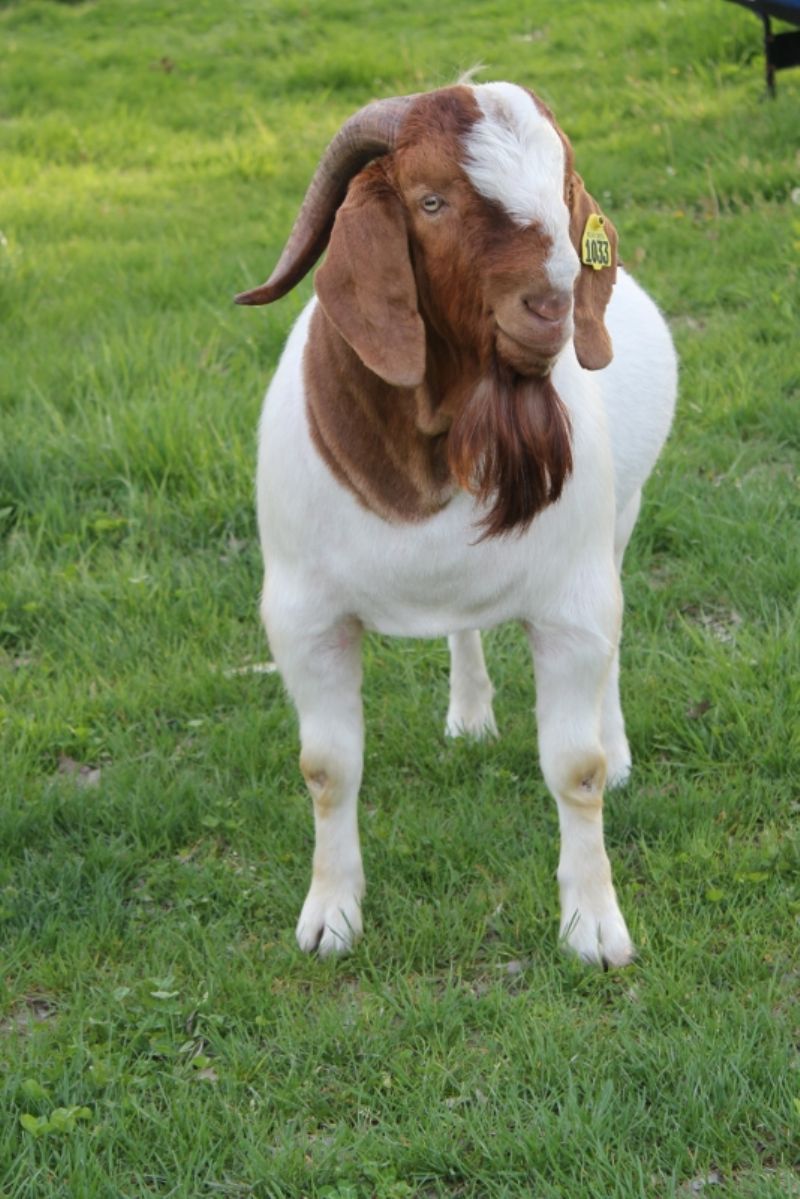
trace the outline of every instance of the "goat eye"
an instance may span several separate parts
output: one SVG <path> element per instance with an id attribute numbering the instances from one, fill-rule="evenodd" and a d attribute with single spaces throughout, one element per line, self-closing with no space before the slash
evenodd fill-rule
<path id="1" fill-rule="evenodd" d="M 433 194 L 424 197 L 421 202 L 421 206 L 425 212 L 430 214 L 438 212 L 442 207 L 444 203 L 443 197 Z"/>

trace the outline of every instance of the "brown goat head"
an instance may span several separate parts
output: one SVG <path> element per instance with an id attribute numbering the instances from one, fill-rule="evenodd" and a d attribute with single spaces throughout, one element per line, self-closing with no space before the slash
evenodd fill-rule
<path id="1" fill-rule="evenodd" d="M 350 119 L 323 159 L 281 262 L 267 285 L 237 298 L 244 303 L 269 303 L 293 285 L 329 240 L 328 256 L 316 276 L 316 291 L 327 318 L 370 371 L 404 392 L 424 386 L 444 415 L 447 461 L 455 481 L 492 506 L 482 524 L 484 536 L 524 529 L 543 507 L 557 500 L 571 468 L 569 420 L 549 377 L 555 360 L 572 338 L 579 362 L 587 369 L 601 369 L 611 360 L 611 344 L 603 320 L 616 275 L 616 233 L 574 171 L 572 149 L 547 108 L 528 91 L 510 84 L 462 85 L 403 100 L 378 102 Z M 590 217 L 602 225 L 607 262 L 582 262 L 582 244 Z M 366 150 L 357 123 L 369 125 Z"/>

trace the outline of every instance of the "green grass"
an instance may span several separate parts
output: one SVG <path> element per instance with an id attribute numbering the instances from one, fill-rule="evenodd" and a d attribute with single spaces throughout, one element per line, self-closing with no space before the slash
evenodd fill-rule
<path id="1" fill-rule="evenodd" d="M 634 1199 L 710 1195 L 777 1199 L 800 1193 L 798 794 L 798 486 L 800 183 L 797 130 L 800 72 L 781 74 L 776 102 L 764 101 L 759 24 L 738 7 L 697 1 L 441 5 L 337 0 L 0 4 L 0 936 L 0 1195 L 7 1197 L 238 1197 Z M 267 277 L 322 146 L 347 114 L 369 98 L 445 84 L 476 61 L 546 97 L 574 142 L 580 170 L 619 228 L 623 255 L 672 320 L 682 360 L 681 404 L 673 436 L 650 487 L 627 563 L 623 693 L 636 766 L 631 784 L 607 803 L 607 839 L 640 959 L 623 973 L 589 973 L 557 951 L 556 817 L 537 769 L 529 662 L 518 631 L 503 628 L 487 639 L 502 739 L 490 747 L 445 742 L 446 648 L 372 638 L 366 652 L 367 765 L 362 800 L 367 938 L 349 960 L 322 964 L 298 954 L 291 934 L 307 883 L 312 834 L 291 712 L 276 677 L 230 672 L 267 656 L 255 610 L 261 575 L 251 497 L 259 397 L 311 282 L 267 312 L 233 309 L 232 294 Z"/>

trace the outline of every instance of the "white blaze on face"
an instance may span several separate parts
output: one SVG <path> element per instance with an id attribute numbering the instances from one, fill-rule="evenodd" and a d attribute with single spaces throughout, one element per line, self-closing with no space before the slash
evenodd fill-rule
<path id="1" fill-rule="evenodd" d="M 565 156 L 562 142 L 549 120 L 540 112 L 530 95 L 518 86 L 506 83 L 471 85 L 482 114 L 464 140 L 466 152 L 463 164 L 466 173 L 477 192 L 502 206 L 514 222 L 525 228 L 535 223 L 551 240 L 552 246 L 547 263 L 548 275 L 554 290 L 570 291 L 580 268 L 579 259 L 569 237 L 569 213 L 564 197 Z"/>

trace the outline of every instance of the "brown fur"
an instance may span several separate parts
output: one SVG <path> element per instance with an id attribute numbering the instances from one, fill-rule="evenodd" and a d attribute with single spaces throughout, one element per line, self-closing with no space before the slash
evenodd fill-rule
<path id="1" fill-rule="evenodd" d="M 328 254 L 315 279 L 317 295 L 330 320 L 368 368 L 386 382 L 401 387 L 414 387 L 423 380 L 425 364 L 425 331 L 417 309 L 416 289 L 408 253 L 406 228 L 400 199 L 388 185 L 379 166 L 373 166 L 362 172 L 350 187 L 346 201 L 337 212 Z"/>
<path id="2" fill-rule="evenodd" d="M 594 370 L 602 369 L 611 362 L 613 355 L 611 341 L 603 320 L 603 315 L 610 299 L 616 279 L 618 237 L 613 224 L 605 217 L 604 228 L 611 246 L 612 267 L 595 271 L 591 266 L 583 265 L 575 287 L 574 301 L 575 347 L 579 361 L 585 369 Z M 592 214 L 601 212 L 600 207 L 586 190 L 580 176 L 573 170 L 569 176 L 567 196 L 570 213 L 570 237 L 580 256 L 581 241 L 588 217 Z"/>
<path id="3" fill-rule="evenodd" d="M 419 424 L 417 390 L 393 387 L 370 371 L 338 332 L 321 306 L 314 314 L 304 361 L 309 426 L 316 447 L 340 482 L 349 488 L 366 507 L 388 520 L 414 521 L 430 516 L 446 503 L 454 491 L 446 464 L 443 435 L 434 431 L 428 432 Z M 428 408 L 424 408 L 423 423 L 430 423 Z"/>
<path id="4" fill-rule="evenodd" d="M 364 170 L 353 181 L 335 220 L 327 257 L 315 280 L 321 307 L 314 314 L 305 360 L 309 423 L 316 447 L 337 477 L 369 508 L 387 520 L 421 520 L 439 510 L 461 486 L 490 508 L 481 525 L 483 537 L 524 530 L 543 507 L 557 500 L 572 467 L 569 420 L 549 376 L 553 351 L 498 333 L 502 319 L 543 276 L 549 242 L 537 228 L 520 230 L 500 208 L 476 194 L 459 164 L 462 137 L 480 113 L 470 89 L 459 87 L 421 97 L 411 109 L 395 152 Z M 614 283 L 615 268 L 598 271 L 583 266 L 574 293 L 575 346 L 581 364 L 592 370 L 607 365 L 612 351 L 602 317 Z M 553 122 L 566 147 L 565 198 L 571 212 L 570 234 L 577 251 L 588 214 L 600 211 L 574 171 L 571 147 Z M 419 197 L 432 191 L 443 195 L 459 220 L 433 220 L 420 209 Z M 606 226 L 616 259 L 616 234 L 608 220 Z"/>
<path id="5" fill-rule="evenodd" d="M 458 483 L 484 504 L 493 503 L 481 524 L 484 537 L 524 531 L 541 509 L 559 498 L 564 483 L 572 468 L 569 420 L 550 378 L 522 377 L 497 363 L 489 375 L 474 389 L 456 416 L 447 443 L 448 462 Z"/>

